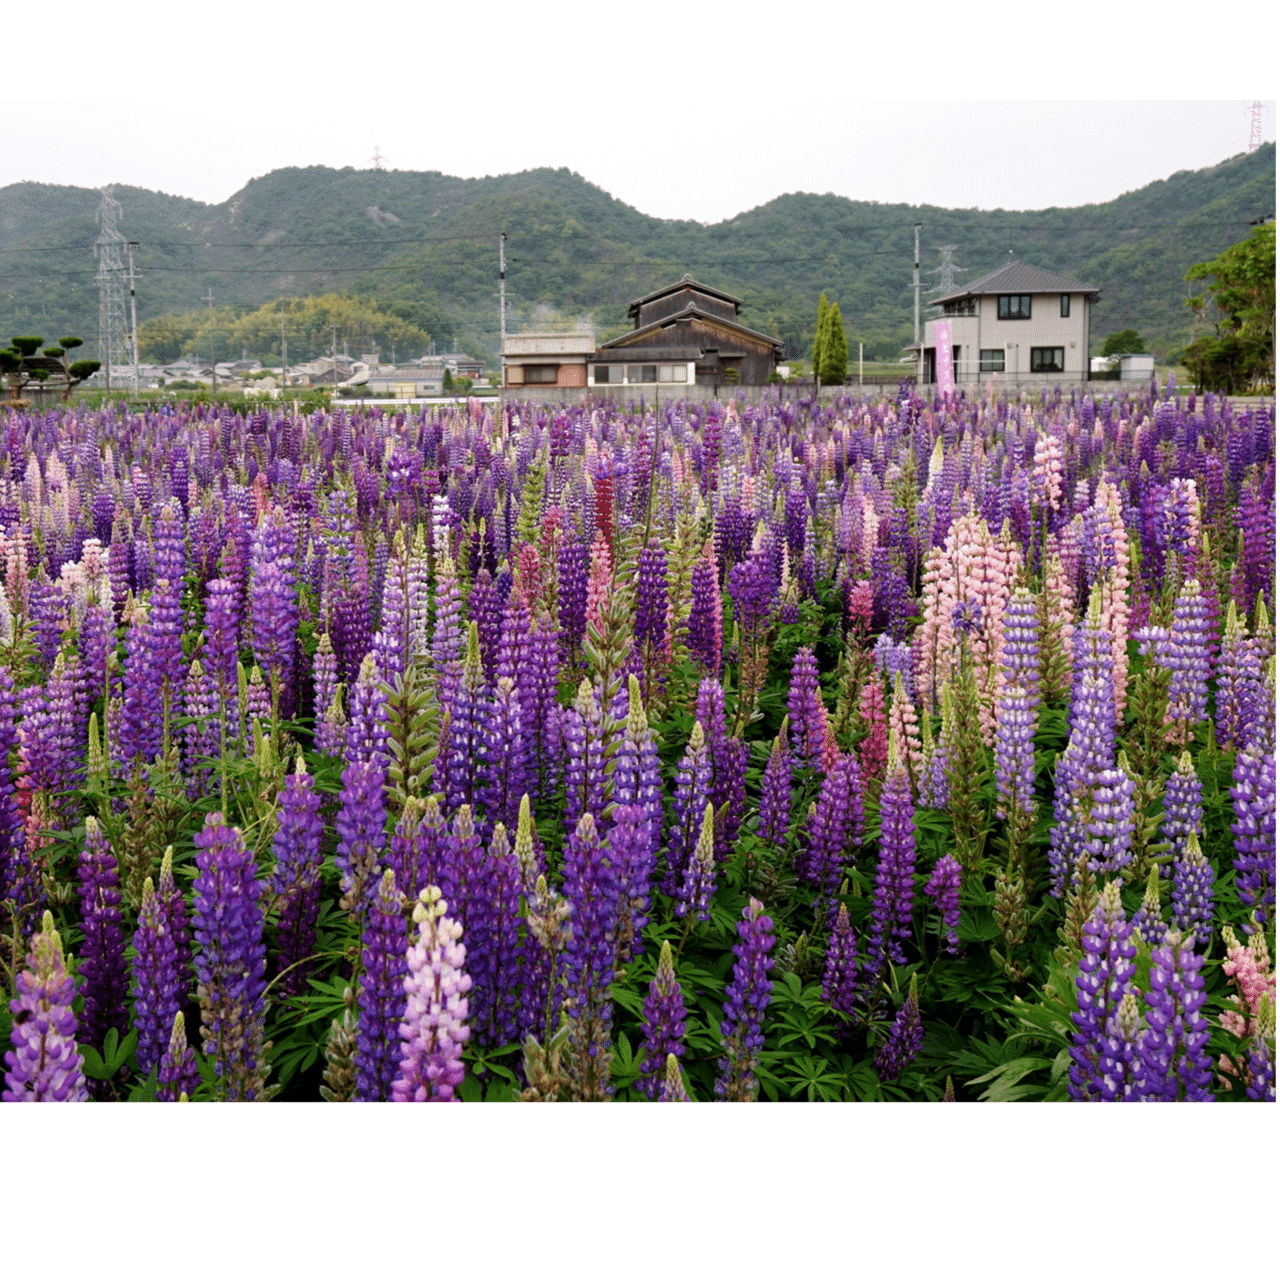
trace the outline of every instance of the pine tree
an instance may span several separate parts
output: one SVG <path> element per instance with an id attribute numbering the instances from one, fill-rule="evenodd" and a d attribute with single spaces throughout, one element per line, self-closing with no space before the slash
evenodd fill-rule
<path id="1" fill-rule="evenodd" d="M 814 336 L 812 361 L 815 380 L 820 377 L 821 364 L 823 357 L 823 345 L 826 335 L 827 318 L 829 306 L 825 293 L 821 293 L 819 301 Z"/>
<path id="2" fill-rule="evenodd" d="M 825 331 L 822 336 L 821 349 L 821 364 L 814 366 L 822 385 L 842 385 L 847 377 L 848 347 L 841 314 L 838 303 L 832 302 L 826 310 L 825 319 Z"/>

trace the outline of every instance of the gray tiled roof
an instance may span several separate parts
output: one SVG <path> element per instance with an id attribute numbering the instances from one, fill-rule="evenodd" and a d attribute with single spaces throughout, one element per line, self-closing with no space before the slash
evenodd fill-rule
<path id="1" fill-rule="evenodd" d="M 972 296 L 1000 294 L 1073 293 L 1099 294 L 1098 287 L 1013 260 L 945 296 L 931 300 L 931 306 Z"/>

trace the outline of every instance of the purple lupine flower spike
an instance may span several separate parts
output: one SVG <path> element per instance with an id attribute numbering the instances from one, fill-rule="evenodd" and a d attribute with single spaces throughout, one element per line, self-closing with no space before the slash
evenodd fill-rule
<path id="1" fill-rule="evenodd" d="M 857 940 L 852 928 L 847 906 L 841 902 L 828 944 L 822 987 L 823 998 L 838 1013 L 851 1017 L 855 1015 L 858 995 L 858 967 Z"/>
<path id="2" fill-rule="evenodd" d="M 960 895 L 962 868 L 953 855 L 947 853 L 936 863 L 925 890 L 941 919 L 942 928 L 946 931 L 946 946 L 948 953 L 954 955 L 958 953 L 958 928 L 960 916 Z"/>
<path id="3" fill-rule="evenodd" d="M 389 870 L 384 873 L 365 919 L 362 949 L 362 972 L 358 999 L 359 1013 L 355 1066 L 358 1098 L 367 1102 L 386 1101 L 398 1070 L 399 1058 L 396 1031 L 404 1010 L 407 939 L 401 893 L 397 890 L 394 872 Z"/>
<path id="4" fill-rule="evenodd" d="M 263 1095 L 267 1068 L 263 1055 L 263 1035 L 266 952 L 263 937 L 263 911 L 259 901 L 262 887 L 255 877 L 256 863 L 239 830 L 225 825 L 221 813 L 210 813 L 201 832 L 195 836 L 197 874 L 194 887 L 194 932 L 197 945 L 196 968 L 205 1053 L 213 1060 L 224 1098 L 238 1100 L 257 1100 Z"/>
<path id="5" fill-rule="evenodd" d="M 664 941 L 660 955 L 656 975 L 650 984 L 643 1008 L 644 1052 L 645 1069 L 635 1083 L 636 1090 L 651 1099 L 657 1097 L 664 1079 L 668 1057 L 674 1055 L 678 1060 L 684 1053 L 685 1013 L 681 985 L 675 975 L 670 942 Z"/>
<path id="6" fill-rule="evenodd" d="M 737 927 L 740 941 L 732 948 L 736 958 L 731 979 L 727 987 L 721 1033 L 726 1052 L 720 1060 L 715 1089 L 717 1096 L 727 1101 L 755 1101 L 758 1086 L 754 1073 L 764 1041 L 761 1025 L 772 995 L 772 983 L 768 980 L 769 954 L 774 942 L 772 921 L 764 912 L 763 904 L 751 897 Z"/>
<path id="7" fill-rule="evenodd" d="M 1204 958 L 1193 950 L 1194 937 L 1172 931 L 1153 953 L 1150 975 L 1151 989 L 1146 998 L 1148 1028 L 1138 1044 L 1142 1063 L 1142 1092 L 1148 1101 L 1212 1101 L 1210 1057 L 1207 1052 L 1209 1025 L 1201 1010 L 1206 998 L 1201 967 Z"/>
<path id="8" fill-rule="evenodd" d="M 1234 861 L 1237 889 L 1241 901 L 1250 911 L 1249 933 L 1264 928 L 1274 914 L 1276 877 L 1275 796 L 1275 771 L 1274 748 L 1266 740 L 1267 724 L 1260 723 L 1254 727 L 1246 744 L 1238 753 L 1233 769 L 1233 785 L 1230 790 L 1235 818 L 1231 828 L 1237 857 Z"/>
<path id="9" fill-rule="evenodd" d="M 697 920 L 705 921 L 710 918 L 709 903 L 715 888 L 715 849 L 714 810 L 709 800 L 704 809 L 700 833 L 687 863 L 675 904 L 675 915 L 681 919 L 690 914 Z"/>
<path id="10" fill-rule="evenodd" d="M 688 867 L 701 827 L 705 808 L 710 799 L 711 770 L 703 726 L 696 720 L 687 746 L 678 766 L 671 825 L 668 832 L 667 867 L 661 888 L 666 896 L 674 896 Z"/>
<path id="11" fill-rule="evenodd" d="M 1167 928 L 1163 921 L 1160 898 L 1160 880 L 1158 867 L 1153 866 L 1149 875 L 1142 902 L 1132 921 L 1133 928 L 1150 948 L 1158 945 L 1164 938 Z"/>
<path id="12" fill-rule="evenodd" d="M 76 1045 L 76 1018 L 71 1006 L 76 992 L 74 980 L 66 971 L 60 936 L 54 928 L 52 914 L 45 911 L 42 931 L 33 936 L 26 969 L 16 974 L 17 997 L 9 1002 L 13 1020 L 10 1037 L 13 1048 L 5 1054 L 3 1102 L 88 1102 L 82 1057 Z"/>
<path id="13" fill-rule="evenodd" d="M 86 833 L 79 863 L 79 887 L 84 937 L 79 963 L 84 1001 L 82 1017 L 84 1042 L 99 1048 L 108 1030 L 115 1028 L 123 1033 L 127 1023 L 125 1000 L 129 985 L 122 925 L 122 904 L 116 860 L 95 818 L 91 816 L 85 819 Z"/>
<path id="14" fill-rule="evenodd" d="M 323 825 L 320 814 L 321 802 L 300 753 L 295 771 L 287 777 L 278 798 L 278 823 L 272 846 L 276 862 L 269 884 L 278 906 L 277 959 L 281 995 L 296 996 L 305 991 L 309 966 L 303 963 L 313 949 L 319 907 Z"/>
<path id="15" fill-rule="evenodd" d="M 392 1085 L 393 1102 L 452 1101 L 465 1073 L 461 1051 L 469 1038 L 467 994 L 472 982 L 465 970 L 466 953 L 460 924 L 446 915 L 447 905 L 437 887 L 431 885 L 422 891 L 412 917 L 419 928 L 418 940 L 407 952 L 407 975 L 404 981 L 407 1003 L 399 1034 L 402 1044 L 399 1071 Z"/>
<path id="16" fill-rule="evenodd" d="M 826 714 L 820 694 L 817 663 L 812 647 L 802 647 L 797 651 L 792 665 L 787 713 L 791 731 L 793 753 L 799 765 L 821 771 L 826 733 Z"/>
<path id="17" fill-rule="evenodd" d="M 1072 1099 L 1079 1101 L 1099 1100 L 1102 1096 L 1101 1061 L 1107 1029 L 1123 998 L 1135 990 L 1131 981 L 1135 968 L 1136 946 L 1130 941 L 1134 926 L 1126 920 L 1120 900 L 1119 882 L 1114 880 L 1107 883 L 1083 932 L 1083 953 L 1076 980 L 1078 1009 L 1071 1015 L 1076 1028 L 1073 1038 L 1068 1088 Z"/>
<path id="18" fill-rule="evenodd" d="M 801 882 L 818 888 L 818 913 L 831 904 L 848 862 L 863 839 L 864 806 L 860 767 L 855 755 L 851 752 L 841 756 L 825 777 L 814 813 L 808 825 L 807 846 L 796 859 L 797 875 Z"/>
<path id="19" fill-rule="evenodd" d="M 758 832 L 761 838 L 777 846 L 785 844 L 789 834 L 791 811 L 792 759 L 787 743 L 787 719 L 785 718 L 773 746 L 762 777 Z"/>
<path id="20" fill-rule="evenodd" d="M 1143 1030 L 1136 992 L 1131 990 L 1125 994 L 1108 1023 L 1100 1042 L 1097 1076 L 1101 1101 L 1137 1101 L 1141 1099 L 1142 1064 L 1138 1049 Z"/>
<path id="21" fill-rule="evenodd" d="M 339 874 L 345 908 L 361 914 L 376 885 L 375 870 L 382 858 L 386 842 L 386 816 L 384 794 L 384 772 L 377 763 L 350 763 L 343 772 L 339 811 L 335 822 L 338 839 L 334 862 Z"/>
<path id="22" fill-rule="evenodd" d="M 920 1015 L 917 986 L 917 975 L 912 973 L 907 996 L 896 1016 L 889 1038 L 876 1055 L 875 1066 L 881 1080 L 887 1082 L 896 1081 L 918 1052 L 923 1042 L 923 1028 Z"/>
<path id="23" fill-rule="evenodd" d="M 144 886 L 138 926 L 133 941 L 135 952 L 131 993 L 134 999 L 133 1024 L 138 1033 L 137 1058 L 140 1072 L 145 1076 L 157 1065 L 167 1044 L 175 1015 L 180 1012 L 188 994 L 191 968 L 189 942 L 184 929 L 179 933 L 172 927 L 168 906 L 163 896 L 157 894 L 151 880 L 147 877 Z M 172 848 L 166 851 L 161 873 L 162 886 L 172 882 Z"/>
<path id="24" fill-rule="evenodd" d="M 611 851 L 600 843 L 593 816 L 584 812 L 566 845 L 564 865 L 564 894 L 573 905 L 572 934 L 566 948 L 566 998 L 569 1014 L 579 1031 L 571 1038 L 578 1042 L 579 1056 L 604 1063 L 599 1055 L 608 1051 L 612 1009 L 608 993 L 615 971 L 617 921 L 623 885 Z M 607 1094 L 606 1075 L 602 1070 L 596 1080 L 584 1081 L 586 1096 L 598 1097 Z"/>
<path id="25" fill-rule="evenodd" d="M 913 901 L 916 840 L 913 803 L 907 772 L 898 760 L 895 740 L 890 747 L 890 772 L 881 794 L 881 853 L 873 898 L 866 978 L 877 980 L 886 963 L 903 964 L 907 961 L 901 943 L 909 937 Z"/>
<path id="26" fill-rule="evenodd" d="M 1175 863 L 1184 856 L 1184 851 L 1190 835 L 1203 831 L 1202 784 L 1195 770 L 1190 752 L 1183 750 L 1176 767 L 1166 783 L 1164 794 L 1164 815 L 1161 826 L 1161 835 L 1169 843 L 1171 857 Z"/>
<path id="27" fill-rule="evenodd" d="M 1214 868 L 1203 855 L 1196 831 L 1188 835 L 1183 855 L 1173 864 L 1171 902 L 1174 928 L 1184 933 L 1193 933 L 1199 946 L 1207 946 L 1211 940 L 1215 886 Z"/>
<path id="28" fill-rule="evenodd" d="M 157 1099 L 161 1102 L 179 1102 L 184 1094 L 191 1098 L 200 1082 L 200 1078 L 194 1053 L 188 1041 L 184 1014 L 180 1010 L 175 1014 L 164 1052 L 159 1061 Z"/>

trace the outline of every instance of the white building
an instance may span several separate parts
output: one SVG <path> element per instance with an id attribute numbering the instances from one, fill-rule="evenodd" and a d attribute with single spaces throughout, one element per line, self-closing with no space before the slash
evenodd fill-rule
<path id="1" fill-rule="evenodd" d="M 1014 260 L 931 304 L 941 306 L 943 315 L 926 323 L 923 340 L 923 383 L 937 382 L 936 330 L 940 323 L 950 324 L 954 377 L 957 385 L 1014 382 L 1085 381 L 1089 372 L 1090 308 L 1101 292 L 1093 286 Z"/>
<path id="2" fill-rule="evenodd" d="M 587 387 L 587 362 L 597 352 L 594 332 L 586 328 L 572 332 L 508 334 L 502 351 L 503 385 L 573 388 Z"/>

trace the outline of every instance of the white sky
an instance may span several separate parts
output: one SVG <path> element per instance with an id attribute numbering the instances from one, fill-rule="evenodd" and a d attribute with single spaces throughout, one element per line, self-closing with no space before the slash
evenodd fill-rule
<path id="1" fill-rule="evenodd" d="M 1096 3 L 991 9 L 989 28 L 978 33 L 972 10 L 957 31 L 955 5 L 892 6 L 894 13 L 863 16 L 849 4 L 788 9 L 771 0 L 677 10 L 639 5 L 603 14 L 595 1 L 487 6 L 482 12 L 389 0 L 366 13 L 230 1 L 197 13 L 146 0 L 103 20 L 101 8 L 73 0 L 59 10 L 58 26 L 79 33 L 46 56 L 17 58 L 6 69 L 0 185 L 24 179 L 89 186 L 117 181 L 219 203 L 253 177 L 286 165 L 369 166 L 376 145 L 390 167 L 476 176 L 564 165 L 648 214 L 717 221 L 791 191 L 833 192 L 854 198 L 960 207 L 1037 208 L 1102 201 L 1182 169 L 1203 167 L 1246 149 L 1251 98 L 1263 99 L 1263 140 L 1276 138 L 1275 19 L 1259 0 L 1234 0 L 1220 45 L 1204 19 L 1181 19 L 1172 8 Z M 1203 95 L 1198 101 L 1159 100 L 1173 91 Z M 1071 96 L 1069 101 L 1029 100 L 1044 92 Z"/>

